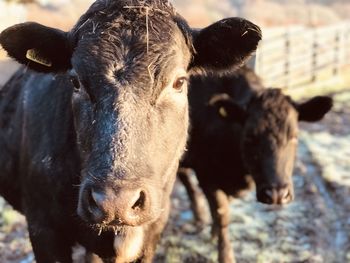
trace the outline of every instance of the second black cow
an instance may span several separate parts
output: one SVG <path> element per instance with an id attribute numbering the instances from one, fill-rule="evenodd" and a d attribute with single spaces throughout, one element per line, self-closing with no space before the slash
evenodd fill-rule
<path id="1" fill-rule="evenodd" d="M 261 83 L 259 77 L 249 68 L 245 67 L 233 74 L 220 77 L 216 75 L 192 77 L 190 85 L 191 130 L 187 153 L 182 163 L 182 167 L 179 171 L 180 178 L 186 187 L 192 201 L 197 219 L 203 218 L 202 212 L 197 204 L 198 199 L 189 182 L 188 172 L 190 167 L 195 171 L 200 185 L 209 202 L 210 209 L 213 219 L 213 234 L 219 236 L 219 262 L 223 263 L 234 262 L 234 256 L 228 233 L 229 215 L 228 196 L 238 197 L 243 190 L 249 189 L 254 180 L 256 186 L 257 200 L 262 203 L 279 205 L 286 204 L 292 201 L 294 196 L 292 176 L 298 141 L 298 121 L 306 121 L 310 122 L 319 121 L 332 108 L 332 99 L 328 97 L 315 97 L 305 103 L 299 104 L 286 95 L 279 89 L 265 89 Z"/>

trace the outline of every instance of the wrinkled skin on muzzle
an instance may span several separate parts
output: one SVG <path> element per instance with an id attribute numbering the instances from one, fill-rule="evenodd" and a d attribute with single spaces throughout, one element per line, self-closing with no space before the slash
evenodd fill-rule
<path id="1" fill-rule="evenodd" d="M 284 145 L 276 145 L 274 141 L 269 141 L 267 138 L 263 137 L 256 140 L 262 141 L 255 144 L 256 150 L 252 153 L 248 154 L 249 150 L 246 150 L 245 160 L 251 169 L 250 172 L 256 185 L 257 199 L 260 202 L 268 204 L 278 204 L 280 205 L 290 203 L 294 198 L 294 190 L 292 178 L 293 171 L 297 147 L 297 139 L 292 140 Z M 275 146 L 275 150 L 270 148 L 271 144 Z M 253 154 L 251 158 L 249 155 Z M 249 147 L 247 144 L 245 147 Z"/>

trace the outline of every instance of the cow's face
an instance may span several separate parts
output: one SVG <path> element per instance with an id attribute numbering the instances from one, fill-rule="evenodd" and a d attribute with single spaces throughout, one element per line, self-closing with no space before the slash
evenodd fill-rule
<path id="1" fill-rule="evenodd" d="M 134 226 L 155 220 L 166 210 L 167 196 L 173 184 L 175 170 L 186 143 L 188 120 L 187 85 L 187 69 L 191 59 L 191 52 L 187 45 L 185 37 L 175 21 L 171 16 L 170 9 L 146 9 L 134 7 L 120 7 L 123 15 L 109 18 L 104 16 L 98 17 L 83 17 L 75 28 L 80 28 L 77 33 L 78 42 L 73 55 L 70 76 L 76 87 L 73 99 L 73 105 L 77 135 L 83 161 L 83 182 L 80 194 L 78 212 L 86 221 L 109 224 L 124 224 Z"/>
<path id="2" fill-rule="evenodd" d="M 56 72 L 65 72 L 73 91 L 72 104 L 78 146 L 82 162 L 81 181 L 78 210 L 79 217 L 92 224 L 107 226 L 137 226 L 155 221 L 162 213 L 166 213 L 168 200 L 175 176 L 179 160 L 184 150 L 187 136 L 188 122 L 187 77 L 193 72 L 230 70 L 244 60 L 256 48 L 261 36 L 259 28 L 246 20 L 233 18 L 220 21 L 202 30 L 191 30 L 183 19 L 178 15 L 167 1 L 150 0 L 142 1 L 101 1 L 94 4 L 71 31 L 67 33 L 32 23 L 21 24 L 5 30 L 0 36 L 0 42 L 12 57 L 34 70 L 47 73 Z"/>
<path id="3" fill-rule="evenodd" d="M 321 120 L 326 113 L 332 108 L 332 100 L 328 97 L 316 97 L 309 101 L 299 105 L 286 96 L 278 89 L 268 89 L 261 92 L 261 94 L 251 100 L 246 110 L 231 101 L 227 100 L 216 105 L 221 112 L 225 111 L 225 116 L 228 120 L 241 123 L 243 128 L 241 145 L 242 149 L 242 157 L 246 167 L 252 176 L 256 184 L 258 201 L 269 204 L 286 204 L 293 200 L 294 196 L 292 177 L 297 148 L 298 142 L 298 121 L 316 121 Z"/>

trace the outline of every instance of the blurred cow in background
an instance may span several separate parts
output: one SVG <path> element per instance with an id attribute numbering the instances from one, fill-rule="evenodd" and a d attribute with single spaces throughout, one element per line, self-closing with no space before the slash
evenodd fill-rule
<path id="1" fill-rule="evenodd" d="M 228 227 L 230 221 L 228 196 L 238 197 L 242 191 L 247 190 L 255 181 L 257 201 L 272 205 L 282 205 L 291 202 L 294 197 L 292 176 L 298 142 L 298 121 L 316 122 L 322 119 L 332 106 L 332 99 L 328 97 L 315 97 L 305 103 L 297 103 L 279 89 L 265 89 L 256 74 L 249 67 L 244 67 L 235 73 L 223 76 L 212 74 L 205 76 L 195 76 L 191 78 L 189 91 L 191 130 L 188 149 L 178 173 L 189 194 L 196 218 L 203 223 L 205 216 L 199 201 L 200 197 L 190 180 L 190 168 L 195 171 L 199 184 L 208 200 L 213 221 L 213 234 L 219 236 L 219 263 L 230 263 L 234 261 L 233 249 L 230 243 Z"/>

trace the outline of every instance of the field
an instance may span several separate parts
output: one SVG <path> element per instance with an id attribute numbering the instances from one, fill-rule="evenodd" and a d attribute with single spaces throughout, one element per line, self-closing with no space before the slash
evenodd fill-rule
<path id="1" fill-rule="evenodd" d="M 294 174 L 295 200 L 292 204 L 282 207 L 267 206 L 255 202 L 255 192 L 248 193 L 241 199 L 234 199 L 231 203 L 231 219 L 230 232 L 238 263 L 350 263 L 350 88 L 330 94 L 335 98 L 335 108 L 322 122 L 314 124 L 302 123 L 301 128 L 299 150 Z M 171 216 L 170 220 L 157 251 L 156 263 L 212 263 L 217 262 L 216 240 L 211 239 L 209 225 L 200 231 L 195 227 L 187 196 L 181 184 L 177 183 L 173 193 Z M 0 198 L 0 263 L 33 263 L 34 258 L 28 236 L 25 219 L 15 211 Z M 233 15 L 234 11 L 228 11 L 229 1 L 223 1 L 220 5 L 215 1 L 208 1 L 208 10 L 199 10 L 194 7 L 188 8 L 187 1 L 176 1 L 195 25 L 203 25 L 220 18 L 223 10 L 227 11 L 226 15 Z M 33 6 L 28 19 L 33 20 L 40 18 L 43 23 L 57 26 L 61 28 L 70 28 L 78 12 L 88 1 L 78 0 L 76 9 L 66 8 L 56 15 L 42 16 L 41 10 Z M 0 88 L 17 68 L 17 64 L 6 59 L 4 54 L 0 48 Z M 198 19 L 189 15 L 194 9 L 207 19 Z M 77 252 L 75 263 L 82 263 L 82 259 Z M 62 16 L 71 18 L 63 21 Z M 317 90 L 313 89 L 316 95 Z"/>
<path id="2" fill-rule="evenodd" d="M 302 124 L 301 141 L 294 176 L 294 185 L 296 189 L 296 198 L 293 203 L 283 208 L 268 206 L 256 203 L 254 193 L 249 194 L 241 200 L 233 200 L 231 205 L 232 221 L 230 228 L 232 240 L 234 244 L 237 259 L 239 263 L 295 262 L 322 263 L 329 263 L 336 262 L 341 263 L 350 262 L 350 125 L 350 92 L 344 92 L 334 95 L 336 102 L 334 111 L 327 116 L 323 122 L 316 124 Z M 179 184 L 175 190 L 174 207 L 171 223 L 165 235 L 159 252 L 165 256 L 159 262 L 179 263 L 184 262 L 216 262 L 215 241 L 211 240 L 209 227 L 198 234 L 192 223 L 192 216 L 188 209 L 188 202 L 184 191 Z"/>

